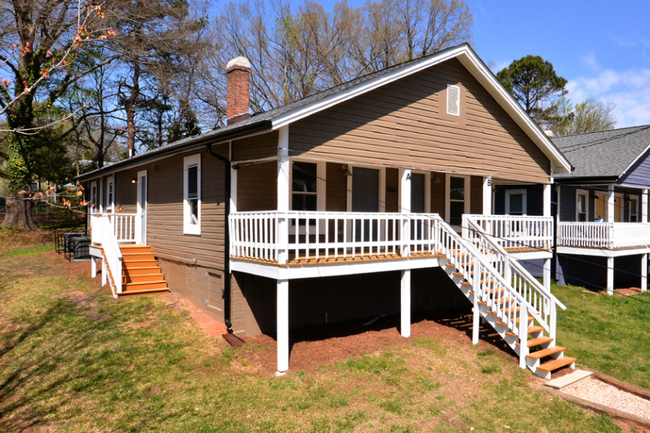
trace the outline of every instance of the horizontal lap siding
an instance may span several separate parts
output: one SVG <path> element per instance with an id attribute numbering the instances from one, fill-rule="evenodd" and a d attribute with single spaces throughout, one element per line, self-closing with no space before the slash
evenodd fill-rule
<path id="1" fill-rule="evenodd" d="M 345 212 L 347 207 L 347 179 L 346 172 L 341 166 L 341 164 L 331 163 L 326 163 L 326 177 L 327 181 L 326 190 L 326 211 L 335 212 Z"/>
<path id="2" fill-rule="evenodd" d="M 241 165 L 237 171 L 237 210 L 242 212 L 245 211 L 254 211 L 273 210 L 277 209 L 277 173 L 277 161 L 268 162 L 246 165 Z"/>
<path id="3" fill-rule="evenodd" d="M 233 161 L 246 161 L 273 157 L 277 156 L 278 135 L 278 131 L 233 141 Z"/>
<path id="4" fill-rule="evenodd" d="M 385 86 L 297 122 L 290 126 L 290 147 L 293 153 L 338 161 L 411 167 L 422 170 L 444 170 L 458 173 L 482 175 L 489 174 L 499 178 L 546 183 L 549 178 L 549 160 L 459 62 L 452 60 Z M 445 107 L 446 84 L 458 84 L 464 94 L 464 116 L 455 121 L 439 114 L 439 106 Z"/>

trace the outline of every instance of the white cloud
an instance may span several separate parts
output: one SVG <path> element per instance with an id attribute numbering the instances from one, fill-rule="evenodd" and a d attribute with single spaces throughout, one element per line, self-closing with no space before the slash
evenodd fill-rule
<path id="1" fill-rule="evenodd" d="M 587 65 L 592 71 L 596 71 L 600 70 L 600 66 L 594 54 L 590 53 L 589 55 L 581 57 L 581 61 Z"/>
<path id="2" fill-rule="evenodd" d="M 574 103 L 583 101 L 590 98 L 603 102 L 612 102 L 616 104 L 615 114 L 618 121 L 616 127 L 623 127 L 650 124 L 650 69 L 633 69 L 625 71 L 616 71 L 612 69 L 606 69 L 594 76 L 577 78 L 569 81 L 567 85 L 569 92 L 568 96 Z"/>

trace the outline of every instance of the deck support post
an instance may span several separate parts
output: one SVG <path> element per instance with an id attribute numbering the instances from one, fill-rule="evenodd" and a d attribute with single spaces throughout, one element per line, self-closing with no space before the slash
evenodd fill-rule
<path id="1" fill-rule="evenodd" d="M 277 280 L 277 365 L 277 369 L 278 373 L 283 373 L 287 371 L 289 367 L 289 280 Z"/>
<path id="2" fill-rule="evenodd" d="M 95 257 L 91 257 L 91 278 L 93 278 L 94 279 L 97 275 L 97 264 L 96 259 Z"/>
<path id="3" fill-rule="evenodd" d="M 483 215 L 492 215 L 492 176 L 485 176 L 483 179 L 483 193 L 482 204 L 483 202 L 482 211 Z"/>
<path id="4" fill-rule="evenodd" d="M 614 184 L 608 185 L 607 206 L 607 213 L 606 222 L 611 223 L 615 222 L 615 199 Z"/>
<path id="5" fill-rule="evenodd" d="M 641 222 L 643 223 L 647 223 L 648 221 L 648 189 L 644 189 L 642 190 L 641 199 Z"/>
<path id="6" fill-rule="evenodd" d="M 473 297 L 473 310 L 472 308 L 473 316 L 472 338 L 472 342 L 475 346 L 479 343 L 480 323 L 480 311 L 478 303 L 478 296 L 475 289 L 475 293 Z"/>
<path id="7" fill-rule="evenodd" d="M 107 282 L 107 277 L 108 271 L 106 261 L 103 257 L 102 259 L 102 286 L 105 286 Z"/>
<path id="8" fill-rule="evenodd" d="M 551 184 L 545 184 L 543 187 L 543 216 L 547 217 L 551 216 L 551 188 L 552 188 Z"/>
<path id="9" fill-rule="evenodd" d="M 402 337 L 410 337 L 411 333 L 411 270 L 402 270 L 401 274 L 401 333 Z"/>
<path id="10" fill-rule="evenodd" d="M 606 285 L 608 295 L 613 295 L 614 293 L 614 258 L 612 257 L 608 257 L 607 260 L 607 287 Z"/>
<path id="11" fill-rule="evenodd" d="M 550 258 L 545 258 L 543 264 L 543 284 L 544 288 L 550 292 L 551 290 L 551 267 L 552 259 Z"/>
<path id="12" fill-rule="evenodd" d="M 648 262 L 648 255 L 649 254 L 645 253 L 642 255 L 641 264 L 641 291 L 646 293 L 647 289 L 647 284 Z"/>

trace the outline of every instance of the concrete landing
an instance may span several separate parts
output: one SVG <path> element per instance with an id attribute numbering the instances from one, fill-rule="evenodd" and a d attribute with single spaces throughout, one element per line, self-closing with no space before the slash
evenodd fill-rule
<path id="1" fill-rule="evenodd" d="M 561 389 L 565 387 L 579 382 L 589 378 L 594 373 L 578 369 L 573 372 L 559 378 L 548 381 L 545 385 L 557 389 Z"/>

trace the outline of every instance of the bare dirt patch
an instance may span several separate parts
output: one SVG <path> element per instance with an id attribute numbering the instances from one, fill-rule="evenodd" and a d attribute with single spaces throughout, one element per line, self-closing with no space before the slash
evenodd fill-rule
<path id="1" fill-rule="evenodd" d="M 82 314 L 86 314 L 91 321 L 103 321 L 109 319 L 110 315 L 104 313 L 100 313 L 96 310 L 97 304 L 95 300 L 96 296 L 94 295 L 89 295 L 80 291 L 74 291 L 72 292 L 64 293 L 59 296 L 61 299 L 65 299 L 69 305 L 73 305 L 76 313 Z"/>
<path id="2" fill-rule="evenodd" d="M 616 295 L 617 297 L 628 296 L 634 295 L 642 293 L 641 288 L 635 287 L 632 287 L 628 288 L 616 289 Z"/>
<path id="3" fill-rule="evenodd" d="M 177 308 L 186 312 L 189 316 L 206 335 L 213 338 L 221 338 L 221 335 L 227 332 L 227 330 L 225 326 L 204 312 L 190 301 L 171 291 L 170 295 L 163 297 L 170 307 Z"/>

